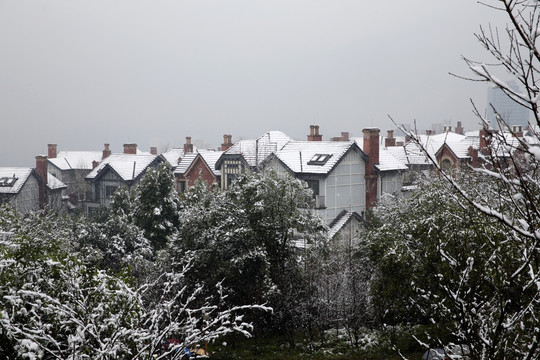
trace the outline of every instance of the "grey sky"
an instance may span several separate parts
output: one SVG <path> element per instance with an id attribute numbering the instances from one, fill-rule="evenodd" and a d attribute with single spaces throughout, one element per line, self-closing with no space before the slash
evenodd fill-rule
<path id="1" fill-rule="evenodd" d="M 461 55 L 483 60 L 489 59 L 473 36 L 479 25 L 495 21 L 496 13 L 470 0 L 436 1 L 432 0 L 386 1 L 336 0 L 174 0 L 120 1 L 0 0 L 0 166 L 33 166 L 35 155 L 46 153 L 46 143 L 57 143 L 60 150 L 101 150 L 104 142 L 109 142 L 113 151 L 120 152 L 123 143 L 134 142 L 147 152 L 150 146 L 181 146 L 188 135 L 214 147 L 221 143 L 225 133 L 233 134 L 233 140 L 256 137 L 268 130 L 280 130 L 297 139 L 305 139 L 311 124 L 319 124 L 325 140 L 346 130 L 359 137 L 364 126 L 378 126 L 385 130 L 393 126 L 385 114 L 390 114 L 401 123 L 411 123 L 415 118 L 421 126 L 444 121 L 462 121 L 467 128 L 476 128 L 477 121 L 472 114 L 469 99 L 473 98 L 483 109 L 486 99 L 486 85 L 455 79 L 448 72 L 469 75 Z"/>

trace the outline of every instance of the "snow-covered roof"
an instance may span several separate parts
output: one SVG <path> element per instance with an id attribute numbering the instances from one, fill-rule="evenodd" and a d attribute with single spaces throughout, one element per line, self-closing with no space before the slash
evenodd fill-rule
<path id="1" fill-rule="evenodd" d="M 404 148 L 400 146 L 394 146 L 386 148 L 384 147 L 385 137 L 381 136 L 379 138 L 379 164 L 376 166 L 379 171 L 389 171 L 404 170 L 408 170 L 406 158 L 401 154 L 394 154 L 395 149 Z M 362 148 L 364 139 L 361 137 L 355 137 L 350 140 L 355 141 L 358 147 Z M 394 151 L 389 151 L 390 148 Z"/>
<path id="2" fill-rule="evenodd" d="M 164 153 L 162 153 L 162 156 L 168 161 L 170 165 L 174 167 L 178 165 L 180 161 L 180 159 L 184 157 L 184 150 L 180 148 L 174 148 L 170 149 Z"/>
<path id="3" fill-rule="evenodd" d="M 257 139 L 255 140 L 242 140 L 237 142 L 226 151 L 225 151 L 224 155 L 241 155 L 245 160 L 249 166 L 254 167 L 258 165 L 267 158 L 270 154 L 279 150 L 292 139 L 285 134 L 279 131 L 268 131 Z"/>
<path id="4" fill-rule="evenodd" d="M 292 172 L 297 173 L 324 174 L 328 174 L 343 156 L 352 146 L 356 146 L 354 141 L 339 142 L 331 141 L 289 141 L 283 148 L 275 153 L 276 157 L 288 167 Z"/>
<path id="5" fill-rule="evenodd" d="M 338 216 L 329 224 L 328 238 L 330 239 L 334 238 L 337 233 L 353 218 L 360 222 L 364 221 L 360 215 L 356 212 L 350 212 L 346 210 L 342 210 Z"/>
<path id="6" fill-rule="evenodd" d="M 103 155 L 102 151 L 59 151 L 56 158 L 51 158 L 47 160 L 61 170 L 77 169 L 86 170 L 91 170 L 93 167 L 92 163 L 95 161 L 100 162 Z"/>
<path id="7" fill-rule="evenodd" d="M 22 188 L 29 177 L 33 171 L 33 168 L 19 167 L 0 167 L 0 194 L 17 194 Z"/>
<path id="8" fill-rule="evenodd" d="M 211 170 L 215 176 L 220 176 L 221 172 L 218 170 L 216 170 L 216 163 L 220 157 L 223 153 L 223 151 L 206 150 L 202 149 L 194 153 L 189 153 L 184 156 L 176 168 L 173 173 L 183 175 L 188 170 L 197 156 L 200 155 L 207 165 Z"/>
<path id="9" fill-rule="evenodd" d="M 379 153 L 379 164 L 376 166 L 379 171 L 389 171 L 404 170 L 408 170 L 408 167 L 390 151 L 386 148 L 380 148 Z"/>
<path id="10" fill-rule="evenodd" d="M 159 157 L 155 155 L 123 154 L 113 154 L 105 159 L 94 169 L 90 173 L 86 178 L 89 180 L 95 179 L 98 175 L 105 167 L 109 167 L 115 171 L 124 181 L 131 181 L 137 178 L 141 173 L 145 171 L 147 167 L 155 161 Z"/>
<path id="11" fill-rule="evenodd" d="M 52 190 L 55 190 L 65 188 L 68 186 L 65 184 L 50 173 L 48 173 L 47 178 L 47 187 Z"/>

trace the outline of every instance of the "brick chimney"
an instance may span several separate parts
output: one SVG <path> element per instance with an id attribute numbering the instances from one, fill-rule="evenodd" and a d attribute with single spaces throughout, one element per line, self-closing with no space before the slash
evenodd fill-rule
<path id="1" fill-rule="evenodd" d="M 458 120 L 457 125 L 455 129 L 455 133 L 457 134 L 464 135 L 464 128 L 462 127 L 462 123 L 463 122 L 459 121 Z"/>
<path id="2" fill-rule="evenodd" d="M 35 157 L 36 163 L 36 171 L 41 179 L 41 181 L 39 184 L 39 208 L 42 209 L 47 205 L 47 187 L 48 175 L 47 177 L 48 169 L 48 160 L 47 156 L 39 155 Z"/>
<path id="3" fill-rule="evenodd" d="M 191 137 L 187 136 L 189 137 L 186 137 L 186 143 L 184 145 L 184 154 L 191 153 L 193 153 L 193 144 L 191 142 Z"/>
<path id="4" fill-rule="evenodd" d="M 111 152 L 109 148 L 110 144 L 106 143 L 104 145 L 104 149 L 102 153 L 102 160 L 110 156 L 111 154 Z"/>
<path id="5" fill-rule="evenodd" d="M 379 135 L 380 129 L 376 128 L 367 128 L 362 130 L 364 135 L 363 142 L 363 151 L 369 156 L 365 166 L 366 192 L 366 210 L 373 208 L 375 206 L 377 197 L 377 174 L 375 170 L 375 165 L 379 164 Z"/>
<path id="6" fill-rule="evenodd" d="M 95 160 L 93 160 L 92 163 L 92 169 L 95 169 L 99 164 L 100 163 Z"/>
<path id="7" fill-rule="evenodd" d="M 394 134 L 394 130 L 387 130 L 387 136 L 385 139 L 385 147 L 389 147 L 396 146 L 396 140 L 393 135 Z"/>
<path id="8" fill-rule="evenodd" d="M 433 135 L 433 130 L 429 129 L 427 130 L 426 131 L 426 135 L 429 136 Z"/>
<path id="9" fill-rule="evenodd" d="M 137 144 L 124 144 L 124 154 L 137 154 Z"/>
<path id="10" fill-rule="evenodd" d="M 349 132 L 341 132 L 341 136 L 337 137 L 335 137 L 331 138 L 331 141 L 349 141 Z"/>
<path id="11" fill-rule="evenodd" d="M 310 133 L 307 137 L 308 141 L 322 141 L 322 135 L 319 134 L 319 126 L 317 125 L 310 125 Z"/>
<path id="12" fill-rule="evenodd" d="M 153 147 L 155 146 L 151 147 L 150 148 L 150 153 L 153 155 L 157 155 L 157 147 Z"/>
<path id="13" fill-rule="evenodd" d="M 492 135 L 490 130 L 486 127 L 488 126 L 484 124 L 482 128 L 479 132 L 479 147 L 480 151 L 483 155 L 487 155 L 490 153 L 490 149 L 488 148 L 491 143 L 491 139 Z"/>
<path id="14" fill-rule="evenodd" d="M 513 138 L 514 137 L 523 137 L 523 127 L 520 125 L 512 125 L 511 130 Z"/>
<path id="15" fill-rule="evenodd" d="M 233 144 L 232 143 L 232 135 L 228 134 L 225 134 L 223 135 L 224 141 L 221 145 L 221 151 L 225 151 L 229 149 Z"/>
<path id="16" fill-rule="evenodd" d="M 57 157 L 57 144 L 48 144 L 48 158 L 52 159 Z"/>

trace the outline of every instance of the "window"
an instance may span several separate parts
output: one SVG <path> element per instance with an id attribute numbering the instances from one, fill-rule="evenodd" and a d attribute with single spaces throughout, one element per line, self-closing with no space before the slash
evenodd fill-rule
<path id="1" fill-rule="evenodd" d="M 186 190 L 186 182 L 184 181 L 178 181 L 177 185 L 177 189 L 178 193 L 184 193 Z"/>
<path id="2" fill-rule="evenodd" d="M 452 168 L 452 164 L 450 160 L 448 159 L 444 159 L 442 162 L 441 166 L 444 171 L 447 171 L 451 169 Z"/>
<path id="3" fill-rule="evenodd" d="M 237 176 L 234 174 L 227 174 L 226 178 L 227 180 L 227 188 L 229 188 L 232 183 L 237 179 Z"/>
<path id="4" fill-rule="evenodd" d="M 306 182 L 308 186 L 308 188 L 312 190 L 313 194 L 313 197 L 319 195 L 319 180 L 313 180 L 307 179 Z"/>
<path id="5" fill-rule="evenodd" d="M 105 193 L 106 197 L 112 197 L 112 196 L 115 192 L 117 188 L 117 186 L 106 186 L 105 189 Z"/>
<path id="6" fill-rule="evenodd" d="M 4 177 L 0 178 L 0 187 L 13 187 L 18 178 L 17 179 L 14 175 L 13 177 Z"/>
<path id="7" fill-rule="evenodd" d="M 308 163 L 308 165 L 324 165 L 329 159 L 332 155 L 330 154 L 315 154 Z"/>

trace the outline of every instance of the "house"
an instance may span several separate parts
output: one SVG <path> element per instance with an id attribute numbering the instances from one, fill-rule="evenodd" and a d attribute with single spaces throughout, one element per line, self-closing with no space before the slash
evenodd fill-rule
<path id="1" fill-rule="evenodd" d="M 220 188 L 223 190 L 227 189 L 237 176 L 247 171 L 258 171 L 263 161 L 272 153 L 278 151 L 288 142 L 293 140 L 280 131 L 269 131 L 254 140 L 241 140 L 232 145 L 231 135 L 225 135 L 222 147 L 223 153 L 217 161 L 215 167 L 221 174 L 221 181 Z"/>
<path id="2" fill-rule="evenodd" d="M 90 192 L 90 185 L 85 181 L 85 177 L 92 171 L 96 163 L 100 162 L 111 154 L 108 143 L 104 145 L 104 150 L 100 151 L 58 151 L 57 144 L 48 144 L 48 173 L 66 185 L 66 194 L 68 198 L 68 206 L 71 210 L 82 206 L 88 192 Z"/>
<path id="3" fill-rule="evenodd" d="M 186 154 L 190 154 L 196 152 L 197 148 L 193 145 L 191 141 L 191 137 L 186 137 L 186 142 L 183 146 L 183 148 L 173 148 L 161 154 L 169 163 L 173 168 L 176 168 L 182 159 Z M 156 152 L 155 154 L 157 154 L 157 150 Z"/>
<path id="4" fill-rule="evenodd" d="M 175 180 L 177 191 L 182 193 L 188 188 L 194 185 L 196 181 L 200 179 L 204 180 L 209 188 L 214 184 L 220 184 L 221 176 L 220 171 L 216 169 L 216 163 L 223 153 L 223 151 L 205 150 L 198 150 L 194 153 L 187 153 L 181 160 L 174 170 Z"/>
<path id="5" fill-rule="evenodd" d="M 366 229 L 367 221 L 356 212 L 351 212 L 344 209 L 329 225 L 328 238 L 344 247 L 351 249 L 358 243 L 361 237 L 359 235 Z"/>
<path id="6" fill-rule="evenodd" d="M 66 200 L 65 191 L 67 186 L 47 171 L 47 156 L 36 156 L 36 169 L 18 167 L 0 168 L 0 203 L 6 204 L 10 204 L 18 211 L 23 214 L 45 208 L 46 207 L 60 213 L 66 211 L 65 200 Z"/>
<path id="7" fill-rule="evenodd" d="M 103 160 L 86 176 L 85 180 L 88 181 L 91 187 L 91 192 L 86 204 L 86 213 L 88 214 L 98 207 L 108 206 L 114 193 L 118 187 L 123 186 L 130 188 L 138 183 L 144 175 L 148 168 L 155 168 L 161 163 L 167 161 L 164 157 L 159 155 L 145 154 L 137 154 L 137 144 L 124 144 L 124 153 L 120 154 L 112 154 Z"/>
<path id="8" fill-rule="evenodd" d="M 23 214 L 37 210 L 40 208 L 39 198 L 40 200 L 40 184 L 42 180 L 34 169 L 24 167 L 2 167 L 0 170 L 0 204 L 11 204 L 16 210 Z"/>
<path id="9" fill-rule="evenodd" d="M 379 142 L 379 128 L 368 128 L 363 130 L 362 147 L 359 138 L 347 141 L 323 141 L 316 125 L 312 125 L 308 141 L 289 141 L 264 161 L 264 172 L 274 172 L 280 176 L 290 175 L 298 179 L 305 181 L 313 192 L 315 203 L 315 213 L 329 225 L 344 211 L 357 214 L 364 217 L 365 212 L 374 206 L 379 195 L 384 192 L 400 192 L 402 184 L 402 172 L 409 169 L 391 154 L 384 151 L 381 156 Z"/>

